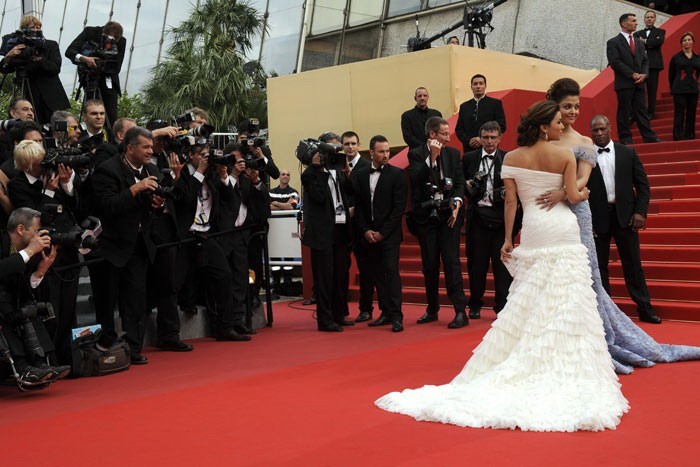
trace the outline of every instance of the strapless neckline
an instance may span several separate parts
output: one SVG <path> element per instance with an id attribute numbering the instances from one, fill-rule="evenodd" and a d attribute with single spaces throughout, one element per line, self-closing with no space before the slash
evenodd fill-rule
<path id="1" fill-rule="evenodd" d="M 503 165 L 503 167 L 507 167 L 510 169 L 516 169 L 545 174 L 548 174 L 557 176 L 561 176 L 562 174 L 561 173 L 557 173 L 539 170 L 523 168 L 524 167 L 513 166 L 507 165 Z"/>

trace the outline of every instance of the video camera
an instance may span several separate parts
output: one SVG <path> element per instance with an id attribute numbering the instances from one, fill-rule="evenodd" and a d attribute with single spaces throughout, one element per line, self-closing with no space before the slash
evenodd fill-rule
<path id="1" fill-rule="evenodd" d="M 119 73 L 120 64 L 118 58 L 119 52 L 116 38 L 110 35 L 102 34 L 100 42 L 90 41 L 86 42 L 82 45 L 80 54 L 86 56 L 96 58 L 97 68 L 92 68 L 83 63 L 79 63 L 79 68 L 85 73 L 92 74 L 96 73 L 113 74 Z"/>
<path id="2" fill-rule="evenodd" d="M 16 126 L 24 120 L 18 119 L 9 119 L 7 120 L 0 120 L 0 130 L 4 132 L 8 132 L 10 131 Z"/>
<path id="3" fill-rule="evenodd" d="M 305 139 L 300 141 L 296 151 L 296 158 L 304 165 L 311 166 L 313 157 L 318 153 L 320 156 L 320 165 L 329 170 L 341 170 L 345 168 L 347 164 L 346 156 L 343 151 L 343 146 L 338 144 L 325 143 L 314 139 Z"/>
<path id="4" fill-rule="evenodd" d="M 46 48 L 45 39 L 41 30 L 24 29 L 18 30 L 13 33 L 3 36 L 0 48 L 0 55 L 5 56 L 13 48 L 18 45 L 25 45 L 25 47 L 17 57 L 13 57 L 13 60 L 28 62 L 37 57 L 42 57 Z"/>
<path id="5" fill-rule="evenodd" d="M 450 198 L 446 198 L 445 193 L 451 192 L 453 188 L 453 182 L 451 178 L 446 178 L 441 181 L 440 186 L 427 182 L 425 186 L 425 191 L 430 199 L 427 200 L 421 203 L 421 208 L 430 210 L 428 218 L 431 220 L 439 221 L 440 219 L 439 212 L 452 209 L 451 201 Z"/>

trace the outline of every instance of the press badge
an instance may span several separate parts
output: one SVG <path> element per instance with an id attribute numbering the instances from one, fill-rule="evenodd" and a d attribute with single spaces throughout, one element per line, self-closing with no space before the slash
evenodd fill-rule
<path id="1" fill-rule="evenodd" d="M 346 215 L 344 207 L 341 203 L 336 208 L 335 215 L 336 213 L 335 222 L 337 224 L 345 224 L 346 222 Z"/>
<path id="2" fill-rule="evenodd" d="M 105 84 L 108 89 L 112 89 L 113 88 L 112 79 L 110 76 L 106 76 L 108 77 L 105 77 Z"/>

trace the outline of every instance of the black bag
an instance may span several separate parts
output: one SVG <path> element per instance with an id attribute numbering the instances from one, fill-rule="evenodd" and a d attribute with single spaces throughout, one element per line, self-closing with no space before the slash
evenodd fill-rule
<path id="1" fill-rule="evenodd" d="M 95 333 L 80 337 L 72 342 L 73 352 L 73 363 L 71 376 L 76 378 L 83 376 L 102 376 L 126 370 L 130 367 L 130 350 L 127 342 L 116 342 L 106 351 L 99 350 L 96 346 L 102 330 L 99 330 Z"/>

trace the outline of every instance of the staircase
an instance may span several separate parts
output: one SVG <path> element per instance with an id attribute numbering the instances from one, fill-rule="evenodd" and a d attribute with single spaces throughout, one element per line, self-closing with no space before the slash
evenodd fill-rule
<path id="1" fill-rule="evenodd" d="M 646 169 L 651 187 L 651 199 L 646 229 L 640 232 L 643 266 L 653 304 L 658 315 L 665 319 L 700 321 L 700 140 L 677 142 L 672 142 L 673 107 L 671 95 L 665 93 L 657 103 L 657 116 L 652 125 L 659 137 L 667 142 L 642 144 L 639 135 L 635 136 L 635 147 Z M 419 247 L 417 239 L 406 232 L 404 242 L 401 247 L 400 268 L 402 279 L 404 303 L 425 304 L 425 299 Z M 611 254 L 610 274 L 612 297 L 625 313 L 636 317 L 636 306 L 629 297 L 625 286 L 620 262 L 613 243 Z M 489 272 L 484 300 L 486 307 L 493 306 L 493 278 Z M 460 253 L 462 260 L 465 292 L 468 298 L 469 283 L 466 271 L 465 246 L 462 242 Z M 358 282 L 356 276 L 351 278 L 350 300 L 358 300 Z M 450 306 L 441 277 L 441 304 Z M 700 138 L 700 119 L 696 130 Z"/>

